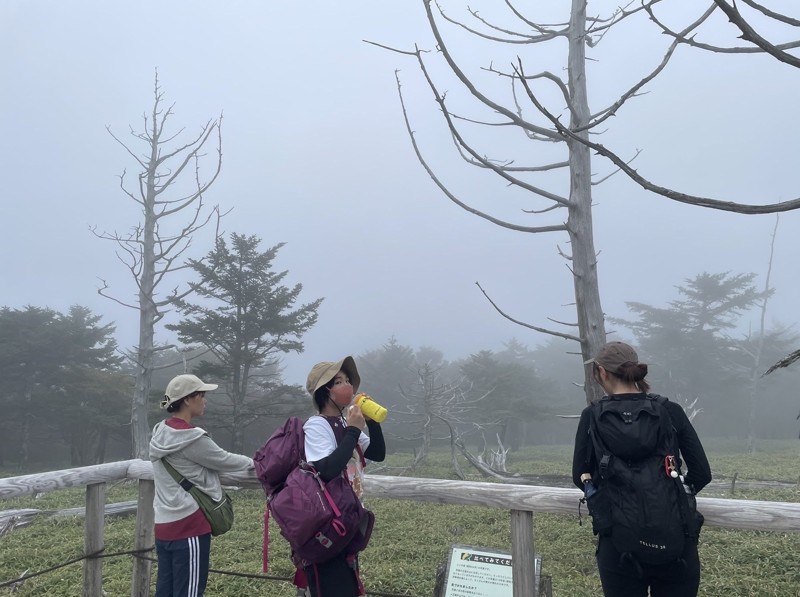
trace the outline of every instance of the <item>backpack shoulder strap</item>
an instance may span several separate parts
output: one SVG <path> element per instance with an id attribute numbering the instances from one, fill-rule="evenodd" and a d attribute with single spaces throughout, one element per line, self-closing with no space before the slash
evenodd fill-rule
<path id="1" fill-rule="evenodd" d="M 588 432 L 590 439 L 591 448 L 596 465 L 598 469 L 597 472 L 602 480 L 605 476 L 605 472 L 608 467 L 611 455 L 601 438 L 597 430 L 597 424 L 599 417 L 599 413 L 602 408 L 602 401 L 609 399 L 605 397 L 600 400 L 594 402 L 589 405 L 588 414 L 588 419 L 589 425 Z"/>
<path id="2" fill-rule="evenodd" d="M 646 394 L 647 399 L 651 400 L 655 403 L 661 406 L 663 410 L 666 415 L 671 427 L 675 429 L 673 424 L 671 416 L 667 407 L 667 403 L 669 403 L 669 398 L 656 394 Z"/>
<path id="3" fill-rule="evenodd" d="M 188 492 L 194 487 L 193 483 L 181 475 L 165 458 L 161 458 L 160 460 L 165 469 L 168 471 L 173 478 L 184 490 Z"/>
<path id="4" fill-rule="evenodd" d="M 668 444 L 668 448 L 672 451 L 677 459 L 679 449 L 677 435 L 677 429 L 675 426 L 667 406 L 669 402 L 668 398 L 657 394 L 652 393 L 647 395 L 647 398 L 660 406 L 665 418 L 664 423 L 663 430 L 666 435 Z"/>
<path id="5" fill-rule="evenodd" d="M 363 450 L 357 440 L 356 446 L 356 450 L 358 454 L 362 468 L 366 467 L 366 461 Z M 338 446 L 339 439 L 336 434 L 334 426 L 334 421 L 327 417 L 323 417 L 330 425 L 335 437 L 337 441 Z"/>
<path id="6" fill-rule="evenodd" d="M 364 452 L 361 447 L 359 443 L 357 441 L 356 448 L 357 452 L 359 456 L 362 468 L 362 469 L 366 467 L 366 460 L 364 454 Z"/>

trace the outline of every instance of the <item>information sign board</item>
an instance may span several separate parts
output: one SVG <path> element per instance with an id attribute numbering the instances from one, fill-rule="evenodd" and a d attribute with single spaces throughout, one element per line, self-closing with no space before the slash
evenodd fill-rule
<path id="1" fill-rule="evenodd" d="M 512 568 L 512 556 L 510 552 L 488 548 L 460 545 L 453 545 L 448 559 L 443 597 L 511 597 L 513 593 Z M 541 556 L 537 553 L 534 557 L 534 586 L 537 593 L 541 571 Z"/>

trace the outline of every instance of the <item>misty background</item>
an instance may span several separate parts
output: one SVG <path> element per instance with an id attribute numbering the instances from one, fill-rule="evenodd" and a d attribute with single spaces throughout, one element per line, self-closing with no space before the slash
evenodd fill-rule
<path id="1" fill-rule="evenodd" d="M 138 208 L 119 190 L 119 174 L 135 175 L 139 169 L 105 127 L 127 141 L 129 127 L 142 128 L 143 114 L 152 108 L 155 69 L 167 104 L 174 104 L 171 128 L 192 137 L 203 123 L 222 114 L 223 171 L 205 198 L 226 213 L 220 230 L 260 236 L 264 249 L 285 241 L 274 267 L 288 271 L 286 283 L 302 283 L 301 303 L 324 297 L 317 322 L 303 338 L 305 351 L 282 358 L 284 382 L 303 385 L 313 363 L 378 350 L 393 338 L 403 346 L 436 348 L 452 363 L 484 350 L 502 352 L 513 338 L 534 352 L 549 339 L 500 317 L 475 285 L 476 280 L 507 314 L 534 325 L 574 320 L 572 275 L 557 250 L 567 242 L 564 234 L 529 235 L 500 228 L 456 207 L 435 186 L 413 154 L 399 102 L 395 72 L 399 75 L 410 120 L 424 156 L 451 190 L 472 206 L 524 225 L 539 225 L 525 196 L 498 183 L 494 175 L 470 168 L 458 155 L 415 59 L 365 43 L 365 39 L 402 50 L 425 49 L 451 105 L 475 118 L 463 90 L 438 61 L 421 2 L 402 0 L 333 4 L 230 2 L 33 3 L 7 0 L 0 7 L 0 125 L 3 233 L 0 237 L 2 306 L 19 309 L 32 304 L 63 312 L 82 304 L 115 326 L 118 346 L 128 349 L 137 342 L 139 314 L 97 294 L 102 278 L 121 301 L 132 301 L 137 290 L 110 243 L 99 240 L 90 230 L 125 232 L 139 220 Z M 687 192 L 751 204 L 795 199 L 799 184 L 796 109 L 800 80 L 790 68 L 763 56 L 718 56 L 680 47 L 666 70 L 612 119 L 600 141 L 628 159 L 641 150 L 633 165 L 654 182 Z M 746 216 L 683 205 L 649 194 L 618 173 L 595 189 L 594 231 L 603 306 L 608 317 L 629 318 L 628 300 L 661 307 L 677 297 L 675 287 L 704 272 L 756 273 L 756 286 L 763 286 L 776 216 Z M 591 105 L 605 106 L 660 62 L 669 40 L 643 18 L 611 32 L 588 76 Z M 781 214 L 775 244 L 767 327 L 796 326 L 798 213 Z M 540 354 L 539 373 L 553 382 L 544 398 L 574 414 L 583 406 L 582 369 L 576 346 L 557 340 L 546 345 L 565 358 L 554 368 Z M 476 74 L 493 62 L 509 64 L 520 50 L 472 42 L 456 28 L 444 28 L 460 61 Z M 797 401 L 786 387 L 771 419 L 781 422 L 778 437 L 796 436 Z M 200 258 L 212 249 L 213 229 L 195 236 L 190 257 Z M 730 43 L 738 32 L 718 17 L 708 35 Z M 755 308 L 738 318 L 736 335 L 759 325 Z M 698 10 L 687 0 L 672 15 L 677 23 L 692 20 Z M 497 146 L 491 157 L 501 159 L 526 146 L 524 137 L 516 147 Z M 599 177 L 614 171 L 609 163 L 595 156 L 592 168 Z M 610 338 L 631 339 L 631 333 L 607 322 Z M 176 342 L 174 334 L 159 326 L 157 342 Z M 560 419 L 563 434 L 551 439 L 564 442 L 574 422 Z M 454 16 L 468 17 L 462 4 L 444 3 Z M 552 191 L 566 193 L 555 177 L 543 179 Z M 558 70 L 564 56 L 553 56 L 552 64 L 540 66 Z M 699 429 L 713 423 L 699 415 Z"/>

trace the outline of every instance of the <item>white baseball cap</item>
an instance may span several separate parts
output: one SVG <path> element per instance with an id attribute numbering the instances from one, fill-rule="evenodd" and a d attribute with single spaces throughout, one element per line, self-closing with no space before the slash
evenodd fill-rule
<path id="1" fill-rule="evenodd" d="M 165 409 L 171 404 L 196 392 L 203 391 L 201 392 L 216 390 L 219 386 L 216 384 L 205 384 L 199 377 L 189 374 L 183 374 L 175 377 L 170 381 L 166 389 L 165 397 L 160 404 L 161 409 Z"/>

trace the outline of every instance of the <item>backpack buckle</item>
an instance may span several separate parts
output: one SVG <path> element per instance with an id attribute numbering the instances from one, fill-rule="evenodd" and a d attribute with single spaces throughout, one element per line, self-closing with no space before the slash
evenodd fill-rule
<path id="1" fill-rule="evenodd" d="M 600 458 L 599 464 L 600 474 L 601 478 L 606 478 L 606 472 L 608 468 L 610 460 L 610 455 L 605 454 Z"/>

